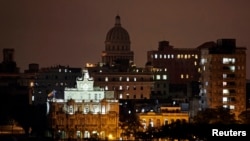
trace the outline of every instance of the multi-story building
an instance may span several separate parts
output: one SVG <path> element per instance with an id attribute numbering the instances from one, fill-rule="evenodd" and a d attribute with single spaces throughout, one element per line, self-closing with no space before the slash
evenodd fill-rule
<path id="1" fill-rule="evenodd" d="M 19 73 L 19 69 L 16 65 L 16 63 L 14 59 L 14 54 L 15 50 L 12 48 L 4 48 L 3 51 L 3 60 L 1 64 L 0 62 L 0 73 Z"/>
<path id="2" fill-rule="evenodd" d="M 199 50 L 196 48 L 174 48 L 174 47 L 170 45 L 168 41 L 160 41 L 159 44 L 158 50 L 154 50 L 150 51 L 147 52 L 147 64 L 153 66 L 151 67 L 166 70 L 168 73 L 168 81 L 172 84 L 181 84 L 199 80 Z"/>
<path id="3" fill-rule="evenodd" d="M 149 99 L 153 86 L 153 76 L 151 72 L 146 72 L 145 69 L 136 68 L 134 64 L 134 54 L 131 50 L 129 33 L 121 25 L 121 21 L 120 16 L 115 16 L 115 26 L 110 29 L 106 34 L 105 47 L 105 51 L 102 52 L 102 62 L 96 65 L 87 64 L 86 67 L 89 71 L 92 78 L 93 77 L 95 81 L 94 85 L 99 86 L 103 88 L 107 91 L 108 90 L 115 91 L 115 99 Z"/>
<path id="4" fill-rule="evenodd" d="M 160 128 L 161 127 L 165 125 L 170 124 L 177 121 L 177 120 L 184 121 L 188 123 L 189 121 L 189 113 L 186 111 L 182 111 L 181 107 L 177 106 L 162 106 L 164 107 L 160 107 L 160 111 L 159 112 L 155 112 L 151 111 L 146 113 L 138 113 L 138 116 L 140 120 L 142 125 L 143 125 L 143 130 L 145 131 L 150 127 Z"/>
<path id="5" fill-rule="evenodd" d="M 53 67 L 45 68 L 40 69 L 38 73 L 37 72 L 33 87 L 32 102 L 34 104 L 43 104 L 47 102 L 48 94 L 54 90 L 55 92 L 56 90 L 56 98 L 59 99 L 64 99 L 64 91 L 65 87 L 74 87 L 76 84 L 76 78 L 79 76 L 81 76 L 82 69 L 80 68 L 73 68 L 66 66 L 59 66 L 61 65 Z"/>
<path id="6" fill-rule="evenodd" d="M 150 69 L 156 75 L 155 82 L 154 90 L 152 96 L 153 97 L 160 97 L 165 98 L 169 97 L 184 98 L 192 96 L 192 88 L 193 82 L 197 82 L 199 79 L 199 62 L 200 54 L 198 48 L 175 48 L 171 45 L 170 45 L 168 41 L 160 41 L 159 43 L 158 50 L 152 50 L 147 52 L 147 60 L 146 67 Z"/>
<path id="7" fill-rule="evenodd" d="M 108 70 L 106 70 L 101 67 L 100 68 L 96 67 L 94 68 L 90 68 L 88 69 L 92 70 L 91 76 L 95 79 L 95 86 L 99 86 L 103 88 L 103 89 L 107 91 L 110 90 L 115 92 L 115 98 L 118 99 L 150 99 L 150 95 L 153 88 L 153 77 L 152 73 L 148 72 L 145 72 L 139 68 L 132 71 L 125 72 L 113 71 L 112 68 L 108 68 Z M 97 69 L 94 72 L 93 69 Z"/>
<path id="8" fill-rule="evenodd" d="M 246 110 L 246 47 L 236 47 L 236 39 L 218 39 L 217 42 L 211 42 L 205 43 L 199 47 L 201 51 L 201 63 L 200 61 L 201 69 L 201 76 L 200 80 L 201 82 L 201 86 L 200 97 L 201 95 L 200 104 L 200 109 L 221 107 L 228 108 L 236 115 L 236 118 L 242 111 Z"/>
<path id="9" fill-rule="evenodd" d="M 118 125 L 119 121 L 119 105 L 118 100 L 114 100 L 114 95 L 112 91 L 104 91 L 104 89 L 98 87 L 94 87 L 93 79 L 89 76 L 87 71 L 85 71 L 83 76 L 76 79 L 77 86 L 72 88 L 69 87 L 65 88 L 65 95 L 63 100 L 52 98 L 51 103 L 51 111 L 49 112 L 49 116 L 51 119 L 51 126 L 54 132 L 55 137 L 61 139 L 79 139 L 79 140 L 92 138 L 99 139 L 103 139 L 116 140 L 120 137 Z"/>

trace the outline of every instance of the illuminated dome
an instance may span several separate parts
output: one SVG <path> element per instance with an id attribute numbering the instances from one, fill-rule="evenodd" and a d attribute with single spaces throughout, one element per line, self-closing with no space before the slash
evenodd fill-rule
<path id="1" fill-rule="evenodd" d="M 126 42 L 130 43 L 130 40 L 128 32 L 121 26 L 120 18 L 121 17 L 117 15 L 115 19 L 115 26 L 109 30 L 106 36 L 106 42 Z"/>

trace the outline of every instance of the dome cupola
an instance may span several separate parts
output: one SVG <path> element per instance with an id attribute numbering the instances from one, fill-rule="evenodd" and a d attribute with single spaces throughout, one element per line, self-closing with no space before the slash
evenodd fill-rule
<path id="1" fill-rule="evenodd" d="M 119 15 L 118 14 L 115 18 L 115 26 L 109 30 L 106 36 L 106 41 L 104 42 L 126 42 L 130 43 L 130 38 L 128 33 L 121 25 L 121 20 Z"/>

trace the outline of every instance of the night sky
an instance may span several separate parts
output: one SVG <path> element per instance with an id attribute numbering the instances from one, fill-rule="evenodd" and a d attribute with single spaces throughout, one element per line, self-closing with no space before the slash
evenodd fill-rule
<path id="1" fill-rule="evenodd" d="M 250 0 L 191 0 L 185 1 L 179 0 L 159 0 L 155 1 L 151 0 L 0 0 L 0 43 L 1 55 L 0 61 L 2 61 L 2 48 L 15 48 L 15 61 L 22 71 L 28 68 L 28 64 L 33 63 L 38 63 L 42 67 L 48 67 L 58 65 L 83 68 L 87 62 L 94 63 L 101 61 L 101 53 L 104 49 L 104 43 L 107 32 L 115 25 L 115 17 L 118 13 L 121 18 L 121 24 L 129 33 L 131 41 L 131 49 L 135 54 L 135 62 L 138 67 L 143 67 L 146 62 L 146 52 L 150 50 L 157 50 L 159 41 L 168 40 L 176 48 L 194 48 L 208 41 L 215 41 L 221 38 L 235 38 L 237 46 L 247 47 L 247 78 L 250 79 L 250 60 Z"/>

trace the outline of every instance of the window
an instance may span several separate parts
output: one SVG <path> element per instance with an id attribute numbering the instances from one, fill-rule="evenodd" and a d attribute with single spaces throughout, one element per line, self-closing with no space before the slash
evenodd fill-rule
<path id="1" fill-rule="evenodd" d="M 143 99 L 143 94 L 141 94 L 140 98 Z"/>
<path id="2" fill-rule="evenodd" d="M 156 60 L 158 57 L 158 55 L 156 54 L 154 56 Z"/>
<path id="3" fill-rule="evenodd" d="M 134 81 L 137 81 L 136 77 L 134 77 Z"/>
<path id="4" fill-rule="evenodd" d="M 119 94 L 119 98 L 122 99 L 123 97 L 123 95 L 121 94 Z"/>
<path id="5" fill-rule="evenodd" d="M 127 77 L 126 80 L 129 81 L 129 77 Z"/>
<path id="6" fill-rule="evenodd" d="M 105 90 L 108 90 L 108 86 L 105 86 Z"/>
<path id="7" fill-rule="evenodd" d="M 160 75 L 156 75 L 156 80 L 160 80 L 161 78 L 161 76 Z"/>
<path id="8" fill-rule="evenodd" d="M 73 114 L 73 106 L 71 104 L 68 109 L 68 113 L 71 114 Z"/>
<path id="9" fill-rule="evenodd" d="M 133 89 L 136 90 L 136 86 L 134 86 Z"/>
<path id="10" fill-rule="evenodd" d="M 129 93 L 126 94 L 127 99 L 129 99 Z"/>

